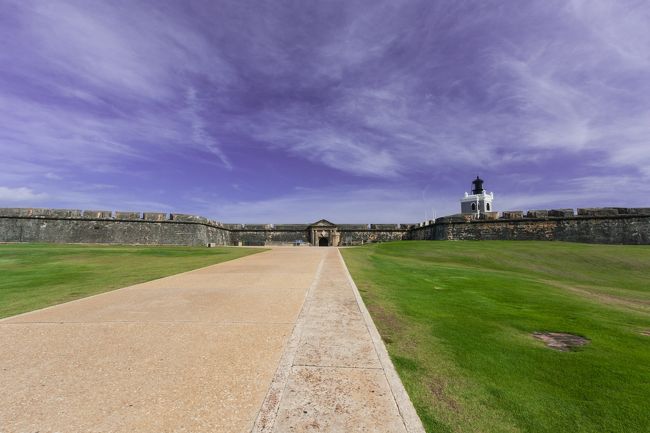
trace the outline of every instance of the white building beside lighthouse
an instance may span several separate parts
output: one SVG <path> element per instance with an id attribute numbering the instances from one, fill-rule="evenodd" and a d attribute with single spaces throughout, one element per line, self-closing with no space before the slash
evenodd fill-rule
<path id="1" fill-rule="evenodd" d="M 484 181 L 478 177 L 472 182 L 473 187 L 470 195 L 466 191 L 464 196 L 461 200 L 461 213 L 465 215 L 474 215 L 477 219 L 484 213 L 493 211 L 492 203 L 494 198 L 493 193 L 487 193 L 483 186 Z"/>

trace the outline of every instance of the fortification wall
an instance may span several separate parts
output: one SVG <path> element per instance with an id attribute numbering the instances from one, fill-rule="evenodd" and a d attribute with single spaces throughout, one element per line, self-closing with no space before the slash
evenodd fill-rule
<path id="1" fill-rule="evenodd" d="M 408 232 L 406 227 L 402 228 L 398 225 L 377 225 L 371 224 L 370 228 L 362 229 L 343 229 L 339 230 L 340 236 L 340 242 L 342 246 L 351 245 L 357 245 L 375 242 L 386 242 L 400 240 L 404 239 Z"/>
<path id="2" fill-rule="evenodd" d="M 246 225 L 239 229 L 231 231 L 231 239 L 234 245 L 240 242 L 245 246 L 252 246 L 282 244 L 292 244 L 296 242 L 310 243 L 309 232 L 307 228 L 300 230 L 289 230 L 283 229 L 278 225 L 264 229 L 252 229 L 250 225 Z M 349 230 L 339 230 L 340 240 L 340 246 L 351 245 L 357 245 L 374 242 L 384 242 L 398 240 L 402 240 L 407 232 L 407 228 L 401 229 L 394 229 L 395 225 L 390 229 L 376 229 L 368 228 L 367 224 L 365 229 Z"/>
<path id="3" fill-rule="evenodd" d="M 182 214 L 119 212 L 96 210 L 42 209 L 0 209 L 0 242 L 87 243 L 161 245 L 205 245 L 209 243 L 220 245 L 245 245 L 258 246 L 280 244 L 309 243 L 309 226 L 300 224 L 288 225 L 257 225 L 225 224 L 197 216 Z M 503 212 L 500 219 L 496 212 L 487 213 L 483 219 L 476 220 L 466 215 L 447 217 L 414 226 L 403 224 L 345 224 L 337 226 L 341 246 L 409 239 L 432 240 L 551 240 L 594 243 L 623 244 L 650 244 L 650 208 L 580 208 L 575 215 L 572 209 L 517 211 Z"/>
<path id="4" fill-rule="evenodd" d="M 423 240 L 544 240 L 612 244 L 650 244 L 650 208 L 592 208 L 590 209 L 579 209 L 576 216 L 571 209 L 551 210 L 534 210 L 525 214 L 519 211 L 504 212 L 501 219 L 470 220 L 460 216 L 438 219 L 433 223 L 416 226 L 409 233 L 406 239 Z"/>
<path id="5" fill-rule="evenodd" d="M 236 245 L 241 242 L 241 245 L 248 246 L 260 246 L 278 244 L 292 244 L 297 241 L 305 243 L 309 243 L 308 232 L 306 228 L 302 230 L 297 230 L 274 228 L 270 225 L 266 228 L 254 228 L 259 226 L 244 225 L 241 229 L 231 231 L 231 242 Z"/>
<path id="6" fill-rule="evenodd" d="M 0 242 L 80 243 L 88 243 L 162 245 L 189 245 L 194 246 L 215 243 L 219 245 L 231 245 L 230 232 L 219 223 L 191 215 L 177 214 L 125 212 L 68 210 L 58 209 L 33 209 L 0 209 Z"/>

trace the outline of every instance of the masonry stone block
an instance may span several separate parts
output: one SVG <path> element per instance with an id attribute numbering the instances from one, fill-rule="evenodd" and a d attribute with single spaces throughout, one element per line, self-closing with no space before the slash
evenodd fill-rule
<path id="1" fill-rule="evenodd" d="M 307 230 L 309 225 L 307 224 L 277 224 L 273 227 L 277 230 Z"/>
<path id="2" fill-rule="evenodd" d="M 504 219 L 522 219 L 524 215 L 523 216 L 523 211 L 517 210 L 513 211 L 506 211 L 502 212 L 502 214 L 501 218 Z"/>
<path id="3" fill-rule="evenodd" d="M 548 211 L 548 216 L 551 217 L 558 217 L 562 218 L 569 217 L 573 217 L 574 213 L 573 209 L 565 208 L 563 209 L 552 209 Z"/>
<path id="4" fill-rule="evenodd" d="M 118 220 L 140 220 L 141 218 L 141 213 L 137 212 L 125 211 L 116 211 L 114 217 Z"/>
<path id="5" fill-rule="evenodd" d="M 579 208 L 578 211 L 578 216 L 595 216 L 599 217 L 610 216 L 615 216 L 620 214 L 616 208 Z"/>
<path id="6" fill-rule="evenodd" d="M 170 220 L 174 221 L 183 222 L 191 222 L 202 223 L 207 224 L 208 222 L 207 218 L 202 217 L 193 215 L 183 214 L 171 214 L 170 216 Z"/>
<path id="7" fill-rule="evenodd" d="M 145 212 L 143 214 L 143 219 L 149 221 L 163 221 L 167 220 L 167 216 L 165 213 Z"/>
<path id="8" fill-rule="evenodd" d="M 83 218 L 90 219 L 108 219 L 112 217 L 112 211 L 94 210 L 84 210 L 83 213 Z"/>
<path id="9" fill-rule="evenodd" d="M 245 224 L 244 227 L 245 230 L 269 230 L 273 229 L 273 228 L 272 224 Z"/>
<path id="10" fill-rule="evenodd" d="M 528 210 L 524 217 L 525 218 L 544 218 L 548 217 L 548 211 L 546 210 Z"/>
<path id="11" fill-rule="evenodd" d="M 31 216 L 31 213 L 32 209 L 26 208 L 0 208 L 0 216 L 5 217 L 22 217 Z"/>
<path id="12" fill-rule="evenodd" d="M 620 208 L 615 208 L 618 212 L 619 215 L 650 215 L 650 208 L 624 208 L 618 207 Z"/>
<path id="13" fill-rule="evenodd" d="M 49 213 L 49 216 L 55 218 L 81 218 L 82 216 L 82 212 L 81 210 L 69 209 L 51 209 Z"/>
<path id="14" fill-rule="evenodd" d="M 368 225 L 366 224 L 339 224 L 338 226 L 339 230 L 366 230 L 368 229 Z"/>

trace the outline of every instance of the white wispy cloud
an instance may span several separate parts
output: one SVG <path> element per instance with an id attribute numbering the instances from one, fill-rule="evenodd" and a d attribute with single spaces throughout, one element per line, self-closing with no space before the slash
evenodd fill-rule
<path id="1" fill-rule="evenodd" d="M 37 200 L 41 200 L 47 197 L 47 195 L 43 193 L 36 192 L 30 188 L 26 187 L 10 187 L 0 186 L 0 202 L 13 203 L 27 202 L 31 202 Z"/>
<path id="2" fill-rule="evenodd" d="M 186 116 L 191 127 L 191 140 L 206 151 L 217 156 L 223 165 L 228 169 L 232 169 L 232 165 L 219 145 L 214 137 L 209 134 L 206 129 L 206 124 L 201 113 L 202 108 L 195 88 L 189 87 L 186 93 L 186 110 L 182 113 Z"/>
<path id="3" fill-rule="evenodd" d="M 31 92 L 0 85 L 0 115 L 3 120 L 0 142 L 4 155 L 22 164 L 33 163 L 45 165 L 48 173 L 63 170 L 76 171 L 120 170 L 125 161 L 148 159 L 160 151 L 185 155 L 187 147 L 213 154 L 225 165 L 229 164 L 217 141 L 203 127 L 203 120 L 194 100 L 186 97 L 187 82 L 198 76 L 214 85 L 225 85 L 235 78 L 234 73 L 205 38 L 186 23 L 164 13 L 159 9 L 133 3 L 127 7 L 101 2 L 88 3 L 75 1 L 41 2 L 12 2 L 17 11 L 13 28 L 6 28 L 8 49 L 0 53 L 0 59 L 8 71 L 22 77 L 24 82 L 36 91 Z M 161 103 L 169 108 L 160 110 Z"/>

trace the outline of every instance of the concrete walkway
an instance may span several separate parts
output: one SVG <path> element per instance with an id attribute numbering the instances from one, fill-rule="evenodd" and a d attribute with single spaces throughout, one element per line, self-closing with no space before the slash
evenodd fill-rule
<path id="1" fill-rule="evenodd" d="M 295 248 L 278 248 L 259 254 L 14 317 L 0 321 L 0 432 L 243 432 L 424 432 L 388 358 L 336 248 Z"/>

